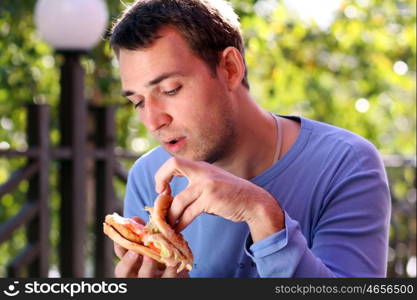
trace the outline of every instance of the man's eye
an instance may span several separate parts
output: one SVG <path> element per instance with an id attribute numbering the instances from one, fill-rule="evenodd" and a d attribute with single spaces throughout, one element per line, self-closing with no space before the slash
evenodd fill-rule
<path id="1" fill-rule="evenodd" d="M 139 108 L 143 108 L 144 104 L 144 101 L 142 100 L 140 101 L 135 104 L 134 105 L 135 109 L 139 107 Z"/>
<path id="2" fill-rule="evenodd" d="M 172 96 L 178 93 L 178 92 L 182 87 L 181 85 L 179 86 L 178 87 L 174 89 L 169 91 L 168 91 L 163 92 L 167 95 Z"/>

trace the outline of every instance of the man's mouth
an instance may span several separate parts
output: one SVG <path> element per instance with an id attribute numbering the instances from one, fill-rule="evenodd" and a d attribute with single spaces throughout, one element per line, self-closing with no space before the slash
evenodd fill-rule
<path id="1" fill-rule="evenodd" d="M 164 140 L 163 143 L 167 149 L 171 152 L 178 152 L 184 146 L 186 141 L 186 137 L 175 137 L 173 138 Z"/>
<path id="2" fill-rule="evenodd" d="M 177 139 L 174 139 L 170 141 L 169 140 L 169 144 L 172 144 L 173 145 L 177 143 L 179 139 L 180 138 L 175 138 Z"/>

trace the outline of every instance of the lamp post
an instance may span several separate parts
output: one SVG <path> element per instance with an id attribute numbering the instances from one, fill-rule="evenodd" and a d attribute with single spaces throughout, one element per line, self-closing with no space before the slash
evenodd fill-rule
<path id="1" fill-rule="evenodd" d="M 59 108 L 60 131 L 61 137 L 59 151 L 66 157 L 60 160 L 59 181 L 59 186 L 61 198 L 60 219 L 60 271 L 62 277 L 85 277 L 84 271 L 86 230 L 86 142 L 87 105 L 84 95 L 84 71 L 80 63 L 80 57 L 97 44 L 104 31 L 107 24 L 108 14 L 106 6 L 102 0 L 38 0 L 35 9 L 35 21 L 39 34 L 47 42 L 64 58 L 61 68 L 61 92 Z"/>

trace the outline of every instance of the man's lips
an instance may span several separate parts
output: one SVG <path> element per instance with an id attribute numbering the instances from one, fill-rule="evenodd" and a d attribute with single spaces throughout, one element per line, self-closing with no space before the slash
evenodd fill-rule
<path id="1" fill-rule="evenodd" d="M 175 153 L 176 152 L 180 151 L 184 146 L 186 142 L 186 137 L 182 136 L 183 137 L 176 137 L 168 139 L 165 139 L 162 141 L 164 146 L 171 152 Z"/>

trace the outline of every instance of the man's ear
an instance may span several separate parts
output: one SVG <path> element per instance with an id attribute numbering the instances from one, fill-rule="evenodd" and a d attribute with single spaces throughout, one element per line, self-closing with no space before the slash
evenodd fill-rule
<path id="1" fill-rule="evenodd" d="M 238 49 L 234 47 L 227 47 L 222 51 L 220 55 L 219 70 L 224 77 L 227 85 L 230 91 L 235 90 L 242 82 L 245 72 L 245 67 L 243 59 Z"/>

